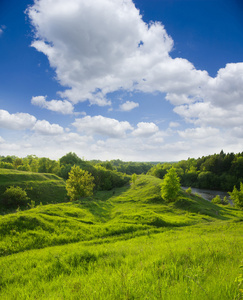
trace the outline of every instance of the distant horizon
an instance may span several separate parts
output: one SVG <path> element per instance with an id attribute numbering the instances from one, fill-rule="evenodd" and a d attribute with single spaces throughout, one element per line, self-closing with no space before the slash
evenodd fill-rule
<path id="1" fill-rule="evenodd" d="M 17 2 L 2 0 L 0 7 L 0 155 L 15 155 L 22 158 L 32 153 L 38 157 L 48 157 L 56 160 L 70 152 L 74 153 L 89 160 L 97 159 L 103 161 L 117 159 L 124 161 L 143 162 L 161 161 L 166 162 L 186 160 L 219 153 L 222 149 L 226 153 L 240 153 L 243 149 L 243 3 L 237 0 L 217 0 L 213 1 L 199 0 L 139 0 L 88 0 L 53 1 L 49 0 L 23 0 Z"/>

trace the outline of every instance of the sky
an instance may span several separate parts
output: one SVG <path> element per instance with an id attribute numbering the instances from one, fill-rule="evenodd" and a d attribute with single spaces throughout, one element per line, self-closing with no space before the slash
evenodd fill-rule
<path id="1" fill-rule="evenodd" d="M 124 161 L 176 161 L 210 155 L 221 151 L 238 153 L 243 151 L 243 2 L 238 0 L 53 0 L 0 0 L 0 155 L 15 155 L 19 157 L 30 155 L 58 159 L 69 152 L 74 152 L 80 157 L 88 160 L 97 159 L 103 160 L 120 159 Z"/>

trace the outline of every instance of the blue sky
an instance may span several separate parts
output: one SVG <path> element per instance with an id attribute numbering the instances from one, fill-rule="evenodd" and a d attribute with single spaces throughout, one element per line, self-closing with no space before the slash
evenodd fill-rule
<path id="1" fill-rule="evenodd" d="M 38 0 L 34 1 L 28 0 L 17 1 L 1 0 L 0 5 L 0 155 L 16 155 L 22 157 L 31 154 L 57 159 L 71 151 L 83 158 L 107 160 L 119 158 L 125 161 L 174 161 L 216 153 L 222 150 L 226 152 L 241 152 L 243 143 L 243 3 L 239 0 L 100 0 Z"/>

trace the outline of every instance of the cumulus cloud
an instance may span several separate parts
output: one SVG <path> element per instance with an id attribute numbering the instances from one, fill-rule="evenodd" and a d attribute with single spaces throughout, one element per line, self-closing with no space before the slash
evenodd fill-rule
<path id="1" fill-rule="evenodd" d="M 126 102 L 120 105 L 120 110 L 123 111 L 130 111 L 137 107 L 139 107 L 139 103 L 136 103 L 132 101 L 126 101 Z"/>
<path id="2" fill-rule="evenodd" d="M 74 0 L 67 1 L 63 0 L 54 1 L 50 0 L 39 0 L 28 10 L 28 14 L 36 30 L 36 37 L 32 44 L 37 50 L 47 55 L 51 66 L 56 70 L 57 77 L 61 84 L 70 88 L 61 94 L 75 103 L 89 99 L 93 103 L 100 105 L 110 104 L 106 98 L 108 93 L 121 89 L 149 92 L 159 91 L 168 93 L 167 98 L 174 102 L 178 103 L 181 94 L 185 94 L 184 98 L 193 97 L 199 93 L 199 87 L 205 84 L 209 77 L 207 72 L 196 70 L 188 60 L 179 58 L 173 59 L 168 55 L 173 47 L 173 40 L 167 33 L 163 25 L 158 22 L 147 24 L 143 21 L 139 11 L 131 0 L 102 0 L 98 1 Z"/>
<path id="3" fill-rule="evenodd" d="M 0 128 L 3 128 L 15 130 L 19 130 L 32 129 L 32 128 L 36 122 L 36 118 L 33 116 L 27 113 L 20 113 L 10 114 L 8 111 L 4 110 L 0 110 Z"/>
<path id="4" fill-rule="evenodd" d="M 159 131 L 159 129 L 157 125 L 153 123 L 141 122 L 137 124 L 137 128 L 132 132 L 132 136 L 133 135 L 137 137 L 148 137 L 154 134 Z"/>
<path id="5" fill-rule="evenodd" d="M 91 135 L 100 135 L 108 137 L 117 138 L 121 138 L 126 136 L 126 132 L 133 129 L 133 127 L 127 121 L 119 122 L 118 120 L 104 117 L 100 115 L 98 116 L 93 116 L 95 117 L 87 116 L 83 117 L 85 118 L 80 118 L 76 119 L 73 125 L 77 128 L 78 132 L 85 133 Z"/>
<path id="6" fill-rule="evenodd" d="M 200 127 L 196 128 L 189 128 L 184 131 L 178 131 L 179 135 L 185 139 L 205 139 L 212 136 L 216 136 L 219 135 L 219 129 L 210 127 L 204 128 L 206 127 Z"/>
<path id="7" fill-rule="evenodd" d="M 73 106 L 69 101 L 65 100 L 64 101 L 60 100 L 56 100 L 46 101 L 46 96 L 34 96 L 36 97 L 32 97 L 31 102 L 34 105 L 38 106 L 42 108 L 46 108 L 46 109 L 64 114 L 73 114 L 74 107 Z"/>
<path id="8" fill-rule="evenodd" d="M 58 135 L 63 133 L 64 131 L 62 127 L 60 125 L 56 124 L 51 124 L 47 121 L 45 120 L 41 120 L 43 121 L 38 120 L 33 128 L 33 130 L 39 134 L 48 135 Z"/>
<path id="9" fill-rule="evenodd" d="M 103 106 L 112 104 L 106 97 L 110 93 L 118 90 L 139 91 L 150 93 L 157 91 L 167 94 L 165 98 L 175 106 L 175 112 L 196 125 L 213 126 L 228 122 L 229 126 L 241 126 L 240 116 L 243 110 L 242 104 L 243 94 L 243 63 L 232 63 L 219 70 L 215 78 L 210 77 L 206 71 L 196 69 L 192 63 L 182 58 L 172 58 L 169 53 L 173 48 L 173 40 L 167 33 L 162 23 L 156 22 L 148 24 L 143 21 L 140 13 L 131 0 L 88 0 L 68 0 L 36 0 L 34 5 L 29 8 L 28 15 L 35 29 L 35 39 L 31 45 L 47 56 L 51 65 L 56 71 L 56 77 L 63 86 L 68 87 L 64 92 L 60 93 L 62 97 L 76 103 L 87 100 L 92 104 Z M 55 100 L 48 102 L 44 99 L 39 100 L 39 104 L 46 108 L 61 111 L 63 106 L 70 106 L 68 111 L 72 111 L 71 104 L 65 100 L 62 102 Z M 136 107 L 134 102 L 128 101 L 120 106 L 121 110 L 128 111 Z"/>

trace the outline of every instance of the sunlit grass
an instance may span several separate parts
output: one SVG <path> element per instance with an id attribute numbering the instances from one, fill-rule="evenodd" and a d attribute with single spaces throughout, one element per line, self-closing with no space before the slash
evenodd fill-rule
<path id="1" fill-rule="evenodd" d="M 127 240 L 92 245 L 92 242 L 81 243 L 30 251 L 6 257 L 0 259 L 2 269 L 1 278 L 1 299 L 136 299 L 239 299 L 239 291 L 235 281 L 240 271 L 239 267 L 242 257 L 242 223 L 230 222 L 226 224 L 202 225 L 170 230 L 163 233 L 148 235 Z"/>
<path id="2" fill-rule="evenodd" d="M 179 202 L 167 204 L 160 198 L 160 188 L 161 180 L 150 176 L 139 176 L 135 185 L 98 193 L 91 197 L 72 202 L 43 205 L 39 205 L 31 209 L 1 216 L 0 217 L 0 299 L 111 299 L 160 299 L 179 300 L 183 299 L 240 300 L 240 289 L 237 280 L 241 273 L 243 241 L 243 212 L 232 207 L 216 205 L 193 195 L 189 196 L 182 190 Z"/>

